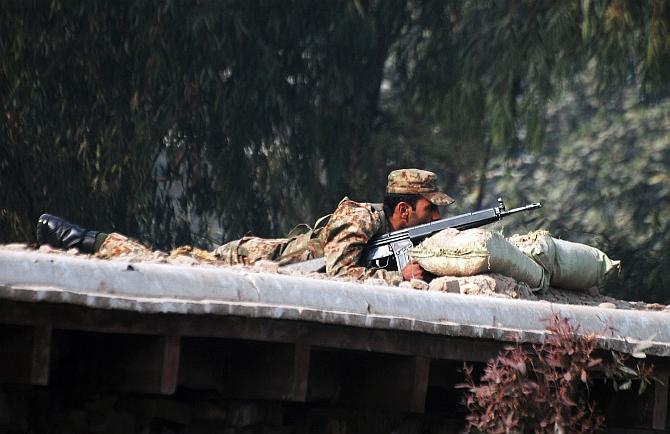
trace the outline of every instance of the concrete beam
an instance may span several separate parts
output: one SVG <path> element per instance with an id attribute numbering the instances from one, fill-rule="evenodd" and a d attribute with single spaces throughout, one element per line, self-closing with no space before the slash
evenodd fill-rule
<path id="1" fill-rule="evenodd" d="M 162 353 L 162 362 L 160 372 L 160 382 L 159 389 L 161 394 L 170 395 L 176 391 L 178 379 L 181 348 L 181 338 L 178 336 L 165 336 L 161 338 Z"/>
<path id="2" fill-rule="evenodd" d="M 670 373 L 666 370 L 660 370 L 653 375 L 661 381 L 659 382 L 654 382 L 654 403 L 652 421 L 652 427 L 656 430 L 665 430 L 666 428 L 668 407 L 668 382 L 670 379 Z"/>
<path id="3" fill-rule="evenodd" d="M 413 374 L 412 390 L 409 407 L 412 412 L 423 413 L 425 405 L 430 369 L 430 360 L 424 357 L 414 357 L 414 370 Z"/>
<path id="4" fill-rule="evenodd" d="M 32 350 L 31 361 L 31 375 L 30 380 L 31 384 L 44 386 L 48 385 L 50 368 L 51 352 L 52 329 L 51 325 L 35 325 L 33 332 Z"/>
<path id="5" fill-rule="evenodd" d="M 307 398 L 311 350 L 310 346 L 302 342 L 297 342 L 294 348 L 293 371 L 291 380 L 292 382 L 292 387 L 290 400 L 298 402 L 305 402 Z"/>

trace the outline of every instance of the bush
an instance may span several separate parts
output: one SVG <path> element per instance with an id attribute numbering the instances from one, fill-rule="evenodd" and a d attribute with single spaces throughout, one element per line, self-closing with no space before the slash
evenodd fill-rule
<path id="1" fill-rule="evenodd" d="M 589 399 L 589 387 L 595 372 L 612 380 L 616 389 L 629 389 L 634 378 L 640 380 L 640 394 L 650 382 L 653 366 L 638 361 L 634 369 L 626 365 L 627 356 L 617 352 L 603 353 L 603 357 L 596 357 L 596 340 L 594 335 L 584 336 L 577 333 L 578 329 L 570 325 L 568 320 L 557 316 L 550 318 L 544 343 L 525 349 L 519 345 L 507 348 L 487 363 L 479 385 L 474 382 L 473 367 L 465 365 L 465 383 L 456 387 L 467 388 L 465 403 L 469 412 L 467 417 L 468 431 L 494 433 L 527 432 L 552 433 L 561 432 L 588 433 L 604 429 L 605 417 L 597 412 L 596 404 Z"/>

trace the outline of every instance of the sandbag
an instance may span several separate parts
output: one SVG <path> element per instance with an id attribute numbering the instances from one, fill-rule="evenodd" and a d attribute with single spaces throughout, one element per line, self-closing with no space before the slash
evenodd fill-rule
<path id="1" fill-rule="evenodd" d="M 556 258 L 554 239 L 550 236 L 548 232 L 544 230 L 539 230 L 530 232 L 526 234 L 516 235 L 511 236 L 507 240 L 536 262 L 543 268 L 548 276 L 551 284 L 551 277 L 555 267 L 554 263 Z"/>
<path id="2" fill-rule="evenodd" d="M 545 277 L 543 268 L 523 253 L 499 234 L 480 228 L 461 231 L 454 229 L 447 229 L 430 237 L 409 251 L 410 257 L 415 260 L 426 270 L 439 276 L 471 276 L 491 272 L 502 274 L 527 284 L 534 289 L 544 288 L 548 285 L 548 281 Z"/>
<path id="3" fill-rule="evenodd" d="M 549 278 L 551 287 L 573 290 L 585 290 L 599 286 L 612 274 L 620 269 L 620 261 L 610 259 L 605 253 L 598 249 L 587 245 L 553 238 L 547 231 L 538 231 L 523 235 L 516 235 L 508 240 L 523 252 L 542 266 Z"/>

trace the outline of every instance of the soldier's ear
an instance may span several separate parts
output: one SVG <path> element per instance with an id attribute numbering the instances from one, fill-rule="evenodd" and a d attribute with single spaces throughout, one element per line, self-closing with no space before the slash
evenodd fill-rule
<path id="1" fill-rule="evenodd" d="M 394 210 L 394 214 L 397 214 L 401 219 L 405 220 L 409 219 L 410 211 L 412 208 L 407 202 L 399 202 L 396 206 Z"/>

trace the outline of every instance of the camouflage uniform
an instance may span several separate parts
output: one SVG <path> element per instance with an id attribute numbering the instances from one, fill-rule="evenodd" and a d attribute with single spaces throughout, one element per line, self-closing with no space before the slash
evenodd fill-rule
<path id="1" fill-rule="evenodd" d="M 109 259 L 113 257 L 126 256 L 132 256 L 146 259 L 155 257 L 154 251 L 137 241 L 118 233 L 109 233 L 94 254 L 97 257 L 104 259 Z M 180 255 L 186 255 L 201 261 L 213 263 L 219 260 L 215 255 L 207 251 L 189 246 L 180 246 L 170 252 L 169 257 L 173 258 Z M 161 252 L 156 252 L 160 255 L 165 255 Z"/>
<path id="2" fill-rule="evenodd" d="M 232 241 L 221 246 L 215 249 L 214 252 L 218 259 L 229 265 L 239 264 L 250 265 L 257 261 L 262 259 L 276 261 L 279 259 L 283 250 L 288 242 L 288 238 L 268 239 L 261 238 L 250 235 L 248 235 L 240 239 Z"/>
<path id="3" fill-rule="evenodd" d="M 261 259 L 275 261 L 282 265 L 309 260 L 323 256 L 323 246 L 325 242 L 322 224 L 328 221 L 330 214 L 319 219 L 313 227 L 303 224 L 297 226 L 289 232 L 286 238 L 267 239 L 248 235 L 238 240 L 232 241 L 221 246 L 214 250 L 213 254 L 220 260 L 228 264 L 240 264 L 249 265 Z"/>
<path id="4" fill-rule="evenodd" d="M 369 278 L 379 278 L 391 284 L 397 284 L 403 281 L 400 272 L 381 269 L 369 269 L 357 264 L 366 242 L 375 236 L 389 232 L 390 226 L 380 204 L 359 203 L 344 197 L 332 215 L 325 229 L 325 236 L 324 255 L 326 259 L 326 272 L 330 275 L 352 277 L 361 280 Z"/>
<path id="5" fill-rule="evenodd" d="M 269 239 L 248 235 L 240 239 L 232 241 L 209 252 L 189 246 L 181 246 L 171 251 L 169 256 L 187 255 L 208 262 L 217 262 L 229 265 L 251 265 L 260 260 L 269 260 L 279 262 L 280 265 L 304 261 L 323 256 L 323 227 L 313 229 L 306 225 L 300 225 L 293 230 L 287 238 Z M 114 257 L 125 256 L 147 257 L 153 255 L 153 251 L 139 242 L 118 233 L 110 233 L 106 237 L 94 255 L 100 258 L 107 259 Z"/>
<path id="6" fill-rule="evenodd" d="M 107 259 L 113 257 L 124 255 L 148 255 L 152 253 L 151 250 L 142 244 L 118 233 L 110 233 L 105 239 L 94 255 L 98 257 Z"/>
<path id="7" fill-rule="evenodd" d="M 359 279 L 374 278 L 380 278 L 391 284 L 397 284 L 403 280 L 400 272 L 381 269 L 369 269 L 358 265 L 358 261 L 367 242 L 375 236 L 384 234 L 392 230 L 381 204 L 358 203 L 345 198 L 332 215 L 325 229 L 325 238 L 324 253 L 326 260 L 326 270 L 328 274 L 338 276 L 347 276 Z M 386 192 L 397 194 L 420 194 L 436 205 L 447 205 L 455 202 L 452 198 L 445 194 L 438 191 L 437 182 L 437 176 L 431 172 L 415 169 L 402 169 L 391 172 L 388 177 Z"/>
<path id="8" fill-rule="evenodd" d="M 276 261 L 283 265 L 326 256 L 326 272 L 330 275 L 356 278 L 361 280 L 369 278 L 380 278 L 394 285 L 403 280 L 399 272 L 393 271 L 370 269 L 356 265 L 362 249 L 370 238 L 388 232 L 390 227 L 380 204 L 359 203 L 344 197 L 329 219 L 325 228 L 308 229 L 301 233 L 293 234 L 286 238 L 266 239 L 250 236 L 230 242 L 216 249 L 214 253 L 219 259 L 228 264 L 242 264 L 249 265 L 261 259 Z"/>
<path id="9" fill-rule="evenodd" d="M 237 264 L 250 265 L 259 260 L 278 261 L 281 265 L 326 256 L 326 273 L 333 276 L 342 276 L 363 280 L 369 278 L 379 278 L 391 284 L 397 284 L 403 280 L 400 272 L 381 269 L 369 269 L 357 264 L 365 245 L 372 237 L 389 232 L 391 228 L 381 204 L 359 203 L 344 197 L 332 215 L 319 219 L 313 228 L 303 224 L 297 227 L 285 238 L 266 239 L 249 235 L 221 246 L 209 253 L 186 246 L 173 250 L 173 254 L 187 254 L 211 262 L 219 261 L 229 265 Z M 386 189 L 387 193 L 404 194 L 419 194 L 437 205 L 446 205 L 454 202 L 451 197 L 438 191 L 436 175 L 431 172 L 415 169 L 402 169 L 390 172 Z M 102 257 L 117 256 L 123 254 L 150 254 L 150 250 L 138 242 L 113 232 L 105 240 L 95 255 Z M 320 226 L 329 218 L 324 228 Z"/>

